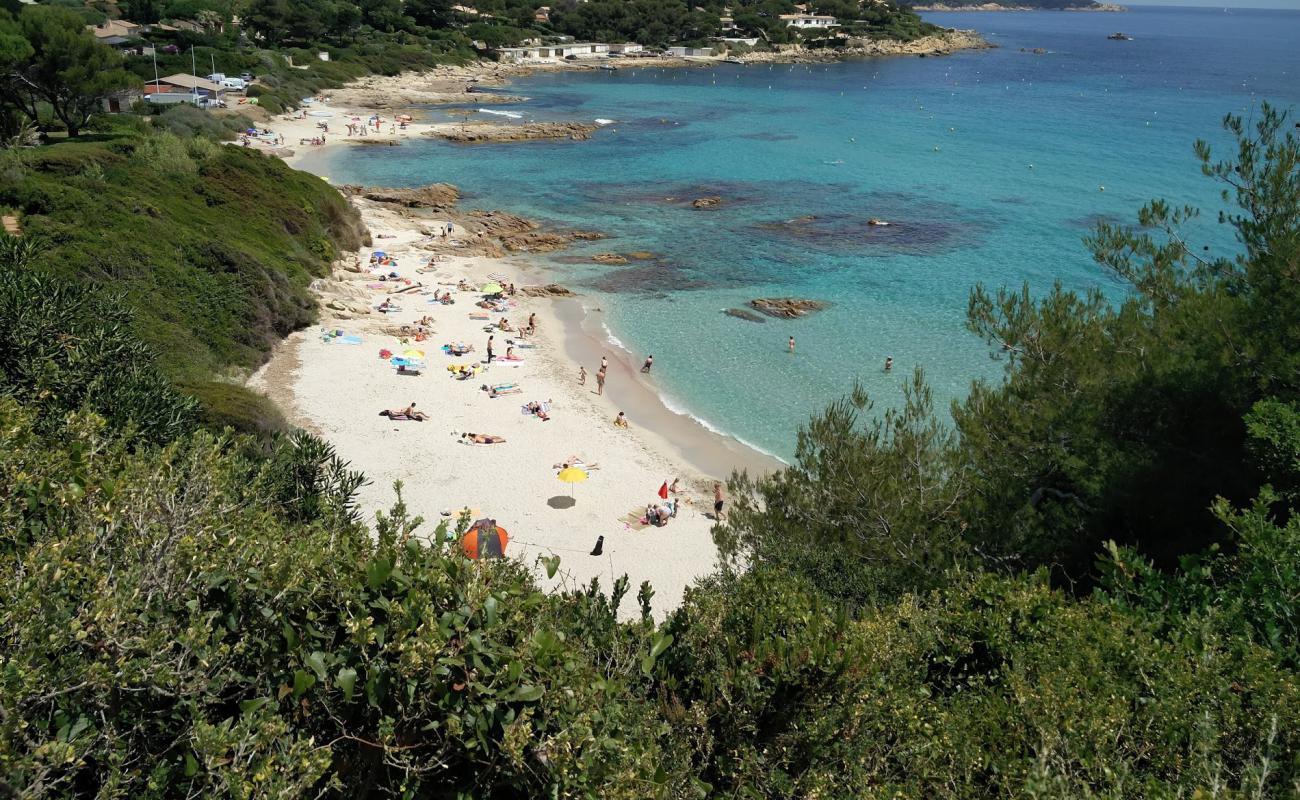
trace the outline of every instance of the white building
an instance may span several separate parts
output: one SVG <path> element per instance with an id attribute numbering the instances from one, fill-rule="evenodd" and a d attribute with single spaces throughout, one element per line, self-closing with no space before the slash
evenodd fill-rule
<path id="1" fill-rule="evenodd" d="M 714 53 L 713 49 L 708 47 L 700 48 L 696 48 L 680 46 L 676 46 L 667 48 L 667 55 L 677 57 L 712 57 Z"/>
<path id="2" fill-rule="evenodd" d="M 574 59 L 605 58 L 611 51 L 611 45 L 603 43 L 565 43 L 567 44 L 539 45 L 499 48 L 497 52 L 501 61 L 514 64 L 537 63 L 553 63 L 561 60 Z"/>
<path id="3" fill-rule="evenodd" d="M 644 48 L 640 43 L 626 43 L 610 44 L 607 51 L 612 54 L 616 53 L 626 55 L 643 53 Z"/>
<path id="4" fill-rule="evenodd" d="M 787 27 L 794 27 L 802 29 L 827 29 L 838 26 L 837 20 L 834 16 L 806 14 L 791 14 L 787 15 L 779 15 L 779 19 L 786 22 Z"/>

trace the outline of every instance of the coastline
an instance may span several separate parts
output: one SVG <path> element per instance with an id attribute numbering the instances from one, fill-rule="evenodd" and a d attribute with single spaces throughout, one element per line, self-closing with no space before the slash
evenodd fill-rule
<path id="1" fill-rule="evenodd" d="M 475 212 L 455 208 L 455 187 L 425 187 L 453 194 L 450 203 L 426 198 L 415 204 L 351 196 L 374 240 L 373 248 L 345 255 L 328 279 L 315 282 L 322 324 L 289 336 L 248 383 L 278 404 L 291 422 L 324 438 L 371 481 L 357 496 L 366 517 L 392 507 L 399 481 L 410 512 L 425 518 L 424 537 L 457 508 L 470 507 L 473 516 L 491 516 L 512 533 L 509 554 L 532 566 L 538 556 L 562 555 L 560 570 L 547 587 L 577 587 L 597 577 L 605 587 L 625 573 L 633 586 L 648 580 L 656 590 L 655 614 L 660 617 L 679 603 L 687 585 L 715 570 L 711 486 L 737 469 L 762 474 L 783 468 L 782 461 L 673 408 L 653 383 L 640 375 L 632 356 L 608 343 L 598 308 L 582 297 L 523 297 L 504 315 L 517 324 L 537 312 L 540 331 L 520 364 L 495 364 L 466 382 L 452 380 L 445 365 L 483 360 L 487 322 L 468 318 L 481 295 L 453 289 L 461 279 L 479 287 L 495 276 L 520 286 L 552 283 L 560 277 L 507 242 L 521 230 L 544 241 L 552 234 L 506 212 Z M 465 91 L 471 86 L 498 86 L 538 68 L 481 64 L 385 78 L 367 78 L 267 123 L 288 146 L 253 145 L 328 180 L 328 154 L 343 145 L 394 146 L 415 138 L 465 126 L 463 122 L 414 119 L 399 127 L 394 115 L 415 105 L 520 102 L 527 98 Z M 635 523 L 663 482 L 682 480 L 679 515 L 662 529 Z M 397 257 L 396 273 L 419 284 L 395 296 L 364 267 L 374 249 Z M 418 377 L 400 375 L 376 354 L 382 348 L 400 353 L 409 347 L 425 351 L 426 370 Z M 555 481 L 556 466 L 574 458 L 600 465 L 576 488 Z M 377 414 L 382 409 L 403 407 L 414 400 L 433 417 L 427 422 L 393 422 Z M 397 327 L 432 316 L 431 337 L 419 344 L 399 339 Z M 463 431 L 504 436 L 504 444 L 471 446 L 458 442 Z M 380 117 L 365 137 L 338 135 L 348 121 Z M 601 355 L 609 357 L 608 391 L 599 398 L 592 389 Z M 465 358 L 448 358 L 438 348 L 450 341 L 466 341 L 477 350 Z M 518 382 L 521 394 L 491 399 L 479 386 Z M 551 420 L 543 422 L 521 411 L 522 403 L 550 402 Z M 319 335 L 325 328 L 361 338 L 352 346 Z M 428 291 L 453 291 L 455 305 L 430 304 Z M 378 314 L 374 309 L 387 297 L 403 306 L 397 314 Z M 457 230 L 449 240 L 429 236 L 450 220 Z M 631 431 L 612 426 L 618 411 L 627 412 Z M 498 359 L 509 335 L 493 331 Z M 764 56 L 799 62 L 807 54 L 785 53 Z M 589 556 L 598 536 L 604 537 L 603 556 Z M 656 62 L 656 66 L 700 66 L 698 61 Z M 576 381 L 579 364 L 588 371 L 585 387 Z M 297 146 L 325 134 L 320 145 Z"/>
<path id="2" fill-rule="evenodd" d="M 541 583 L 554 589 L 580 587 L 597 578 L 606 589 L 624 573 L 634 587 L 648 580 L 655 590 L 654 614 L 660 617 L 678 605 L 687 586 L 716 569 L 716 553 L 711 534 L 712 483 L 741 468 L 757 474 L 781 468 L 781 462 L 668 408 L 626 355 L 609 346 L 599 334 L 599 311 L 584 306 L 583 298 L 517 297 L 507 316 L 516 325 L 536 312 L 540 330 L 519 364 L 496 362 L 469 381 L 453 381 L 445 365 L 482 361 L 488 322 L 468 318 L 481 294 L 454 289 L 460 279 L 480 286 L 496 274 L 519 286 L 545 284 L 554 276 L 525 254 L 501 253 L 499 245 L 513 240 L 520 217 L 377 201 L 354 195 L 352 199 L 374 239 L 373 247 L 343 256 L 329 277 L 313 284 L 321 306 L 321 325 L 291 334 L 247 383 L 273 400 L 292 423 L 328 440 L 342 457 L 371 480 L 358 494 L 359 507 L 368 520 L 397 501 L 396 482 L 410 511 L 426 520 L 418 534 L 428 537 L 448 513 L 467 506 L 474 517 L 490 516 L 512 533 L 508 554 L 531 566 L 537 557 L 563 557 L 554 580 L 535 568 Z M 679 514 L 664 527 L 645 527 L 637 522 L 661 484 L 681 479 Z M 394 270 L 423 287 L 378 283 L 365 267 L 372 250 L 385 250 L 399 260 Z M 377 355 L 380 347 L 399 353 L 411 347 L 424 351 L 427 368 L 421 376 L 402 376 Z M 556 467 L 575 457 L 595 466 L 589 480 L 573 488 L 556 480 Z M 432 416 L 425 422 L 394 422 L 377 414 L 382 409 L 402 407 L 413 401 Z M 397 328 L 432 316 L 432 335 L 424 342 L 400 341 Z M 504 444 L 469 446 L 458 437 L 466 431 L 504 436 Z M 469 356 L 452 359 L 437 350 L 444 342 L 465 341 L 476 348 Z M 607 393 L 598 397 L 593 391 L 600 355 L 609 357 Z M 517 382 L 521 393 L 492 399 L 480 385 Z M 551 419 L 544 422 L 522 411 L 521 405 L 534 400 L 551 404 Z M 348 345 L 321 337 L 325 328 L 360 337 L 360 344 Z M 452 291 L 455 305 L 430 304 L 429 290 Z M 401 303 L 400 314 L 375 313 L 383 298 Z M 452 220 L 457 232 L 447 240 L 427 236 Z M 631 430 L 616 429 L 611 420 L 621 410 L 629 416 Z M 511 334 L 494 332 L 499 359 Z M 576 381 L 579 363 L 589 372 L 585 386 Z M 601 557 L 590 555 L 598 536 L 604 537 Z M 547 239 L 549 232 L 526 228 L 524 235 Z"/>

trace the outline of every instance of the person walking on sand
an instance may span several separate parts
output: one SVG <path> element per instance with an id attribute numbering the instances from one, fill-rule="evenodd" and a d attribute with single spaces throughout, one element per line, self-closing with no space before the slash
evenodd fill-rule
<path id="1" fill-rule="evenodd" d="M 885 361 L 884 368 L 884 372 L 891 372 L 893 365 L 893 361 L 892 357 L 887 357 Z"/>
<path id="2" fill-rule="evenodd" d="M 648 374 L 651 370 L 653 363 L 653 355 L 649 355 L 642 366 L 641 371 L 644 374 Z"/>
<path id="3" fill-rule="evenodd" d="M 602 356 L 600 366 L 600 371 L 604 373 L 607 369 L 608 363 L 606 357 Z"/>
<path id="4" fill-rule="evenodd" d="M 606 378 L 606 372 L 604 368 L 601 368 L 596 374 L 597 390 L 597 394 L 603 396 L 603 390 Z"/>
<path id="5" fill-rule="evenodd" d="M 535 319 L 536 315 L 535 312 L 529 314 L 527 326 L 530 332 L 530 333 L 534 331 L 536 326 Z"/>
<path id="6" fill-rule="evenodd" d="M 587 374 L 584 366 L 580 366 L 579 379 L 579 385 L 585 385 Z"/>
<path id="7" fill-rule="evenodd" d="M 796 347 L 795 338 L 790 335 L 788 343 L 788 351 L 792 354 L 796 352 Z"/>
<path id="8" fill-rule="evenodd" d="M 724 499 L 722 487 L 720 482 L 715 482 L 714 487 L 714 494 L 715 498 L 714 505 L 715 520 L 719 522 L 723 520 L 723 513 Z"/>
<path id="9" fill-rule="evenodd" d="M 490 335 L 488 339 L 486 348 L 487 356 L 487 362 L 490 366 L 494 357 L 493 346 L 493 342 L 494 336 Z"/>

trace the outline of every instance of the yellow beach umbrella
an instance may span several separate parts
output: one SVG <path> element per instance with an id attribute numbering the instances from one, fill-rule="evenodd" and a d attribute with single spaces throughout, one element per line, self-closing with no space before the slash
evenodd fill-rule
<path id="1" fill-rule="evenodd" d="M 589 473 L 576 467 L 568 467 L 557 473 L 557 478 L 562 482 L 568 483 L 570 485 L 586 481 L 589 477 Z M 573 496 L 571 487 L 571 497 Z"/>
<path id="2" fill-rule="evenodd" d="M 500 294 L 504 291 L 502 286 L 496 282 L 491 282 L 481 288 L 481 292 L 488 295 L 495 294 Z"/>
<path id="3" fill-rule="evenodd" d="M 402 355 L 406 358 L 411 359 L 423 359 L 425 355 L 424 351 L 413 349 L 405 351 Z"/>

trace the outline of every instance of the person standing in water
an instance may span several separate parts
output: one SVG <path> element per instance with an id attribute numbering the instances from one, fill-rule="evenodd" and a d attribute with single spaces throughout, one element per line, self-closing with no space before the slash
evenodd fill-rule
<path id="1" fill-rule="evenodd" d="M 653 355 L 649 355 L 645 361 L 641 369 L 641 373 L 650 373 L 653 363 Z"/>
<path id="2" fill-rule="evenodd" d="M 796 352 L 796 347 L 795 338 L 792 336 L 790 336 L 788 342 L 788 351 L 792 354 Z"/>
<path id="3" fill-rule="evenodd" d="M 893 361 L 892 357 L 887 357 L 885 361 L 884 367 L 884 371 L 887 372 L 891 371 L 893 366 Z"/>

